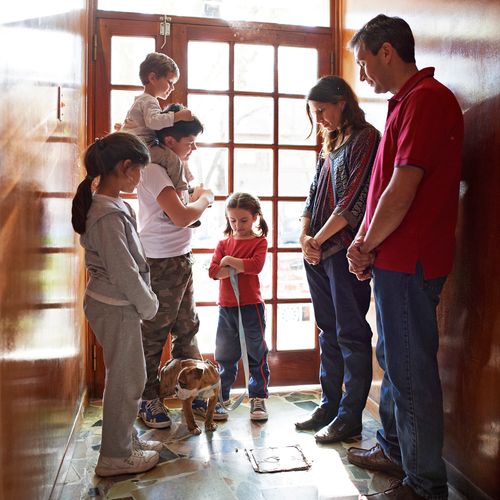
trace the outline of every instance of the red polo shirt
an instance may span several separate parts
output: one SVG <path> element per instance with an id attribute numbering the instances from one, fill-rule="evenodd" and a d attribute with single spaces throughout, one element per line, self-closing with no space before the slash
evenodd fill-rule
<path id="1" fill-rule="evenodd" d="M 385 129 L 375 160 L 367 199 L 366 218 L 366 230 L 371 222 L 378 202 L 392 177 L 394 169 L 411 165 L 422 169 L 424 173 L 411 207 L 398 228 L 383 241 L 376 251 L 375 267 L 399 272 L 414 273 L 417 261 L 421 262 L 426 280 L 447 275 L 452 269 L 455 241 L 454 234 L 457 217 L 462 144 L 463 140 L 463 116 L 456 98 L 449 89 L 434 79 L 434 68 L 425 68 L 413 75 L 390 101 Z"/>

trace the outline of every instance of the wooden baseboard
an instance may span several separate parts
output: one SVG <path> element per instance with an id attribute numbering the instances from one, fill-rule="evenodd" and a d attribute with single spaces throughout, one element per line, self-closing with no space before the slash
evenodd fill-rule
<path id="1" fill-rule="evenodd" d="M 467 499 L 482 500 L 495 500 L 488 495 L 473 483 L 455 467 L 445 459 L 445 463 L 448 477 L 448 482 L 456 491 Z"/>
<path id="2" fill-rule="evenodd" d="M 75 416 L 72 423 L 70 432 L 60 465 L 53 485 L 49 496 L 49 500 L 57 500 L 60 496 L 64 485 L 64 481 L 66 477 L 74 451 L 76 440 L 83 423 L 83 416 L 84 410 L 88 404 L 88 393 L 86 387 L 81 396 Z"/>

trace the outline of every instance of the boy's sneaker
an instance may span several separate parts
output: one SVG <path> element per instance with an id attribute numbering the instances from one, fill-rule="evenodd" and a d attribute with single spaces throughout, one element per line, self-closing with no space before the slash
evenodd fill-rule
<path id="1" fill-rule="evenodd" d="M 135 433 L 132 437 L 132 445 L 133 449 L 154 451 L 161 452 L 163 448 L 163 443 L 159 441 L 149 440 L 143 440 L 138 437 Z"/>
<path id="2" fill-rule="evenodd" d="M 139 415 L 143 421 L 148 427 L 155 428 L 169 428 L 171 425 L 171 420 L 167 410 L 163 404 L 162 400 L 158 398 L 151 400 L 142 400 L 139 411 Z"/>
<path id="3" fill-rule="evenodd" d="M 126 474 L 137 474 L 151 469 L 159 462 L 159 456 L 158 452 L 150 450 L 141 450 L 133 449 L 131 454 L 128 458 L 105 457 L 100 455 L 94 472 L 99 476 L 104 477 Z"/>
<path id="4" fill-rule="evenodd" d="M 265 404 L 265 399 L 261 398 L 250 398 L 250 419 L 255 421 L 268 420 L 268 415 Z"/>
<path id="5" fill-rule="evenodd" d="M 208 405 L 207 401 L 202 399 L 192 401 L 192 409 L 194 414 L 203 418 L 206 418 L 206 414 Z M 217 402 L 214 410 L 213 421 L 223 421 L 227 420 L 229 415 L 227 411 L 221 403 Z"/>

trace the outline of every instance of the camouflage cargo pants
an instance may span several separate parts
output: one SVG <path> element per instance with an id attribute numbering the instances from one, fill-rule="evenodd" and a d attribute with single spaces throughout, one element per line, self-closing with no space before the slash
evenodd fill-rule
<path id="1" fill-rule="evenodd" d="M 170 332 L 172 339 L 172 346 L 171 357 L 176 358 L 201 358 L 197 344 L 196 335 L 199 329 L 199 320 L 196 312 L 193 294 L 193 283 L 192 268 L 193 262 L 192 253 L 180 256 L 158 259 L 147 258 L 151 272 L 151 285 L 159 300 L 159 308 L 155 318 L 142 322 L 142 338 L 146 363 L 147 380 L 142 399 L 156 399 L 159 394 L 159 382 L 157 378 L 158 370 L 164 345 Z"/>

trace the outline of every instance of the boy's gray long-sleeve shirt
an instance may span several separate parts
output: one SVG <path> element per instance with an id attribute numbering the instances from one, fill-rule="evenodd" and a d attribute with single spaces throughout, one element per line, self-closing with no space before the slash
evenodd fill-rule
<path id="1" fill-rule="evenodd" d="M 87 287 L 87 294 L 100 301 L 113 305 L 134 305 L 141 319 L 150 319 L 154 317 L 158 308 L 158 300 L 150 286 L 150 272 L 143 248 L 138 235 L 135 217 L 131 209 L 123 200 L 101 195 L 95 195 L 87 216 L 86 227 L 86 232 L 80 237 L 80 241 L 85 250 L 85 261 L 89 276 Z"/>

